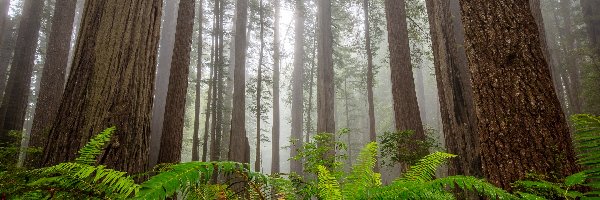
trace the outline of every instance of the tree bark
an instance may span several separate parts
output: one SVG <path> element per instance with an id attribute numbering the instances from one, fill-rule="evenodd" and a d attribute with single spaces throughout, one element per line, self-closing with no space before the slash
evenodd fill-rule
<path id="1" fill-rule="evenodd" d="M 416 131 L 412 139 L 419 140 L 424 140 L 425 136 L 418 105 L 412 68 L 410 54 L 406 8 L 405 0 L 396 1 L 390 0 L 385 0 L 385 6 L 390 54 L 391 79 L 392 83 L 392 93 L 394 104 L 395 128 L 399 131 L 411 130 Z M 419 152 L 425 155 L 426 152 Z"/>
<path id="2" fill-rule="evenodd" d="M 249 163 L 249 147 L 245 126 L 245 84 L 246 40 L 247 39 L 246 32 L 248 9 L 248 0 L 236 0 L 236 11 L 237 19 L 235 23 L 236 28 L 235 39 L 236 46 L 235 51 L 235 61 L 236 59 L 234 74 L 234 81 L 233 104 L 231 123 L 231 130 L 229 146 L 234 148 L 230 148 L 228 156 L 229 160 L 242 163 Z"/>
<path id="3" fill-rule="evenodd" d="M 279 105 L 280 97 L 280 54 L 281 56 L 280 47 L 280 24 L 280 0 L 273 0 L 273 5 L 275 10 L 274 17 L 274 32 L 273 53 L 274 51 L 273 60 L 273 105 L 272 146 L 272 151 L 271 174 L 280 173 L 280 103 Z"/>
<path id="4" fill-rule="evenodd" d="M 8 14 L 10 7 L 10 0 L 0 0 L 0 39 L 7 31 L 7 26 L 11 25 L 7 22 L 9 21 L 9 16 Z M 4 45 L 4 41 L 2 40 L 0 40 L 0 46 L 2 46 Z"/>
<path id="5" fill-rule="evenodd" d="M 9 70 L 9 66 L 12 59 L 16 41 L 16 32 L 13 28 L 17 20 L 11 20 L 7 22 L 7 23 L 2 33 L 2 44 L 0 47 L 0 99 L 3 99 L 4 94 L 8 77 Z"/>
<path id="6" fill-rule="evenodd" d="M 369 142 L 377 142 L 375 115 L 373 91 L 374 84 L 373 81 L 374 77 L 373 62 L 373 55 L 371 47 L 370 23 L 369 0 L 363 0 L 363 7 L 364 17 L 365 25 L 364 23 L 365 33 L 365 46 L 367 57 L 367 97 L 368 105 L 369 127 Z M 379 173 L 379 165 L 377 162 L 375 166 L 375 171 Z"/>
<path id="7" fill-rule="evenodd" d="M 71 36 L 73 31 L 73 26 L 76 4 L 78 2 L 71 0 L 57 0 L 55 6 L 52 21 L 52 26 L 48 41 L 45 63 L 43 68 L 40 85 L 39 94 L 36 105 L 34 118 L 30 135 L 29 147 L 37 147 L 42 148 L 47 139 L 47 132 L 56 116 L 64 88 L 66 68 L 69 56 Z M 29 166 L 37 166 L 41 164 L 39 159 L 31 158 Z"/>
<path id="8" fill-rule="evenodd" d="M 10 73 L 2 103 L 0 107 L 0 146 L 4 146 L 3 142 L 10 142 L 11 138 L 7 135 L 10 130 L 23 131 L 23 124 L 25 120 L 25 115 L 27 110 L 28 98 L 30 93 L 31 77 L 33 69 L 38 41 L 39 32 L 41 25 L 41 19 L 44 5 L 44 1 L 34 0 L 26 0 L 23 5 L 23 14 L 19 25 L 12 63 Z"/>
<path id="9" fill-rule="evenodd" d="M 478 146 L 478 138 L 476 130 L 476 118 L 474 110 L 472 89 L 464 47 L 464 32 L 461 20 L 460 9 L 458 0 L 427 0 L 426 2 L 432 39 L 432 43 L 435 69 L 442 120 L 446 146 L 448 152 L 460 156 L 456 159 L 449 160 L 448 175 L 465 175 L 482 177 L 480 156 Z"/>
<path id="10" fill-rule="evenodd" d="M 560 178 L 577 171 L 575 157 L 567 124 L 552 84 L 549 68 L 544 57 L 539 32 L 528 1 L 512 0 L 499 1 L 479 0 L 460 0 L 466 37 L 465 43 L 473 87 L 473 93 L 478 124 L 483 171 L 485 178 L 494 184 L 508 190 L 512 189 L 510 183 L 524 178 L 528 172 Z"/>
<path id="11" fill-rule="evenodd" d="M 152 109 L 152 118 L 150 142 L 150 167 L 156 165 L 158 160 L 162 133 L 168 87 L 169 83 L 170 71 L 175 40 L 175 35 L 177 20 L 179 0 L 165 0 L 163 12 L 162 25 L 160 37 L 160 41 L 156 77 L 154 85 L 154 103 Z"/>
<path id="12" fill-rule="evenodd" d="M 572 9 L 571 0 L 560 0 L 560 5 L 559 12 L 562 17 L 564 21 L 564 26 L 561 31 L 563 47 L 564 63 L 563 63 L 568 76 L 568 85 L 567 92 L 569 100 L 569 114 L 577 114 L 581 113 L 581 87 L 579 71 L 579 64 L 577 60 L 576 53 L 575 44 L 576 46 L 575 36 L 573 31 L 574 27 L 573 25 L 574 21 L 571 16 L 573 14 Z"/>
<path id="13" fill-rule="evenodd" d="M 305 36 L 304 25 L 305 19 L 304 12 L 305 14 L 304 0 L 299 0 L 295 2 L 295 30 L 294 53 L 294 59 L 292 77 L 292 110 L 291 133 L 290 141 L 291 140 L 290 158 L 296 157 L 303 145 L 302 136 L 303 117 L 304 103 L 303 93 L 304 77 L 304 56 L 305 58 L 304 45 Z M 299 160 L 290 159 L 290 172 L 294 172 L 297 174 L 302 174 L 303 172 L 302 162 Z"/>
<path id="14" fill-rule="evenodd" d="M 262 106 L 261 108 L 262 92 L 262 82 L 263 80 L 262 75 L 262 71 L 264 48 L 264 12 L 263 1 L 261 0 L 259 2 L 259 15 L 260 31 L 259 35 L 260 39 L 260 46 L 259 59 L 257 79 L 257 85 L 256 98 L 257 104 L 256 121 L 257 125 L 256 129 L 257 133 L 256 144 L 256 150 L 255 169 L 256 173 L 261 171 L 261 123 L 261 112 Z"/>
<path id="15" fill-rule="evenodd" d="M 171 66 L 166 102 L 165 113 L 164 117 L 168 119 L 163 122 L 163 135 L 167 137 L 162 137 L 160 150 L 159 154 L 158 163 L 177 163 L 181 161 L 181 154 L 183 134 L 185 111 L 188 81 L 190 58 L 194 22 L 195 10 L 195 0 L 180 0 L 176 29 L 175 40 L 175 45 L 173 51 L 173 56 Z"/>
<path id="16" fill-rule="evenodd" d="M 199 150 L 199 142 L 200 144 L 199 135 L 200 118 L 201 100 L 201 94 L 200 96 L 201 88 L 201 74 L 203 62 L 202 58 L 203 52 L 202 53 L 203 47 L 203 0 L 199 1 L 198 19 L 199 31 L 198 30 L 197 64 L 196 69 L 195 102 L 194 106 L 195 110 L 194 117 L 194 127 L 192 153 L 192 161 L 200 161 Z M 205 145 L 204 144 L 203 149 Z"/>
<path id="17" fill-rule="evenodd" d="M 318 48 L 318 57 L 317 68 L 318 72 L 317 87 L 317 132 L 335 135 L 335 104 L 334 106 L 335 98 L 334 72 L 332 55 L 333 51 L 332 47 L 333 43 L 332 25 L 331 6 L 331 0 L 322 0 L 317 3 L 317 21 L 318 33 L 317 38 Z M 332 149 L 324 155 L 324 160 L 330 160 L 335 154 L 334 141 L 330 141 L 324 144 L 318 144 L 321 146 L 328 146 Z"/>
<path id="18" fill-rule="evenodd" d="M 72 160 L 76 157 L 77 150 L 96 134 L 109 127 L 115 126 L 119 129 L 114 133 L 110 143 L 98 158 L 99 163 L 106 165 L 110 168 L 134 174 L 144 172 L 147 167 L 152 101 L 162 4 L 160 0 L 140 0 L 132 1 L 110 0 L 88 0 L 85 5 L 82 24 L 78 39 L 72 73 L 70 74 L 57 117 L 50 131 L 48 143 L 45 148 L 44 161 L 45 166 Z"/>

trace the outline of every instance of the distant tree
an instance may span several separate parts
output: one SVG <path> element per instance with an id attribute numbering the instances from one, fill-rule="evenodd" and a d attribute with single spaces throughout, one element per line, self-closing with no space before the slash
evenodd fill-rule
<path id="1" fill-rule="evenodd" d="M 333 63 L 333 44 L 332 25 L 331 0 L 322 0 L 317 2 L 317 27 L 318 34 L 317 38 L 318 48 L 318 65 L 317 69 L 318 73 L 317 84 L 317 132 L 333 134 L 336 132 L 335 127 L 334 108 L 335 96 L 334 76 Z M 329 148 L 332 149 L 323 156 L 327 157 L 331 157 L 335 156 L 335 148 Z M 330 147 L 334 145 L 333 141 L 321 145 L 330 146 Z M 326 157 L 324 160 L 328 160 Z"/>
<path id="2" fill-rule="evenodd" d="M 274 15 L 274 27 L 273 58 L 273 111 L 272 134 L 272 152 L 271 173 L 279 173 L 280 171 L 280 116 L 280 106 L 279 102 L 280 98 L 280 62 L 281 58 L 280 43 L 280 24 L 280 0 L 273 0 L 273 5 L 275 10 Z"/>
<path id="3" fill-rule="evenodd" d="M 376 142 L 377 138 L 375 126 L 375 112 L 373 94 L 374 79 L 374 75 L 373 54 L 371 46 L 371 37 L 369 11 L 369 0 L 363 0 L 364 24 L 365 43 L 365 47 L 367 55 L 367 97 L 368 105 L 369 127 L 369 142 Z M 375 164 L 375 171 L 379 171 L 379 165 Z"/>
<path id="4" fill-rule="evenodd" d="M 581 0 L 581 4 L 583 12 L 583 17 L 587 28 L 587 32 L 589 37 L 590 45 L 593 54 L 592 59 L 593 63 L 594 62 L 590 68 L 586 79 L 587 83 L 585 90 L 585 112 L 594 113 L 592 114 L 600 115 L 600 87 L 598 83 L 600 82 L 600 13 L 597 11 L 600 10 L 600 1 L 594 0 Z"/>
<path id="5" fill-rule="evenodd" d="M 304 0 L 299 0 L 295 2 L 295 9 L 294 16 L 295 14 L 294 55 L 292 78 L 292 109 L 291 134 L 290 138 L 291 142 L 290 157 L 294 157 L 298 155 L 300 149 L 303 145 L 302 137 L 303 115 L 303 95 L 304 73 L 304 58 L 305 54 L 304 49 L 305 33 L 304 29 L 305 15 L 305 9 Z M 300 160 L 290 159 L 290 172 L 294 172 L 298 174 L 302 174 L 302 164 Z"/>
<path id="6" fill-rule="evenodd" d="M 579 69 L 580 65 L 578 62 L 576 54 L 576 39 L 574 31 L 574 20 L 572 16 L 572 0 L 560 0 L 560 5 L 558 10 L 559 15 L 563 18 L 563 27 L 560 32 L 562 37 L 560 42 L 563 44 L 563 52 L 564 58 L 563 65 L 568 77 L 567 91 L 569 102 L 569 114 L 576 114 L 581 113 L 582 106 L 581 93 L 581 85 Z"/>
<path id="7" fill-rule="evenodd" d="M 126 1 L 116 0 L 96 1 L 86 1 L 82 24 L 79 34 L 73 65 L 56 119 L 49 133 L 49 139 L 44 152 L 44 166 L 72 160 L 76 157 L 77 150 L 94 135 L 109 127 L 114 126 L 118 128 L 109 144 L 99 157 L 98 162 L 114 169 L 135 174 L 146 171 L 147 165 L 153 90 L 160 26 L 161 0 L 148 0 Z"/>
<path id="8" fill-rule="evenodd" d="M 152 111 L 152 118 L 150 142 L 150 167 L 151 167 L 157 164 L 160 148 L 166 101 L 169 82 L 170 71 L 175 40 L 175 34 L 177 22 L 177 16 L 179 0 L 166 0 L 164 4 L 162 19 L 162 26 L 160 36 L 160 40 L 156 78 L 154 82 L 154 97 Z"/>
<path id="9" fill-rule="evenodd" d="M 2 31 L 1 39 L 2 41 L 0 47 L 0 98 L 4 99 L 3 98 L 6 86 L 9 70 L 10 61 L 12 60 L 14 50 L 16 41 L 16 31 L 13 27 L 15 26 L 17 19 L 12 19 L 14 20 L 7 21 L 5 26 L 5 30 Z"/>
<path id="10" fill-rule="evenodd" d="M 71 38 L 74 20 L 76 4 L 78 2 L 71 0 L 57 0 L 55 5 L 54 12 L 52 19 L 52 26 L 48 41 L 45 61 L 42 74 L 41 80 L 30 137 L 29 147 L 36 147 L 43 148 L 47 141 L 46 135 L 57 113 L 65 83 L 65 75 L 69 55 Z M 30 159 L 30 166 L 36 166 L 41 164 L 39 159 Z"/>
<path id="11" fill-rule="evenodd" d="M 412 68 L 409 41 L 408 28 L 406 10 L 406 4 L 405 0 L 393 1 L 395 0 L 386 0 L 385 5 L 388 34 L 388 41 L 389 45 L 393 103 L 394 105 L 395 126 L 397 130 L 415 130 L 413 138 L 417 140 L 424 140 L 425 136 L 418 105 Z M 420 152 L 424 154 L 427 152 Z"/>
<path id="12" fill-rule="evenodd" d="M 499 1 L 479 0 L 460 0 L 466 37 L 465 44 L 469 66 L 472 76 L 472 87 L 476 113 L 483 172 L 486 179 L 498 186 L 510 191 L 512 182 L 522 179 L 529 173 L 545 175 L 550 178 L 560 178 L 577 171 L 569 129 L 553 86 L 549 68 L 541 48 L 540 35 L 528 1 L 512 0 Z"/>
<path id="13" fill-rule="evenodd" d="M 469 175 L 478 177 L 482 177 L 480 156 L 478 150 L 478 136 L 476 130 L 476 119 L 473 102 L 472 86 L 470 80 L 471 75 L 468 68 L 464 46 L 464 34 L 460 11 L 460 6 L 458 0 L 427 0 L 427 10 L 429 14 L 429 22 L 431 34 L 435 69 L 443 128 L 445 139 L 445 146 L 449 152 L 461 156 L 456 159 L 449 160 L 448 175 Z"/>
<path id="14" fill-rule="evenodd" d="M 33 0 L 26 0 L 23 5 L 23 12 L 17 33 L 17 36 L 11 68 L 2 103 L 0 107 L 0 146 L 3 146 L 12 139 L 7 135 L 10 130 L 22 131 L 26 113 L 32 74 L 38 42 L 39 31 L 41 26 L 41 18 L 45 1 Z"/>
<path id="15" fill-rule="evenodd" d="M 5 28 L 11 24 L 7 22 L 11 19 L 10 18 L 8 14 L 10 6 L 10 0 L 0 0 L 0 38 L 4 35 L 7 29 Z M 4 45 L 3 40 L 0 40 L 0 46 L 2 46 Z"/>
<path id="16" fill-rule="evenodd" d="M 260 33 L 259 31 L 260 45 L 259 57 L 257 77 L 256 100 L 256 129 L 257 133 L 256 144 L 256 153 L 255 166 L 254 170 L 260 173 L 261 169 L 261 126 L 262 118 L 261 120 L 262 111 L 261 107 L 262 95 L 263 70 L 262 69 L 264 57 L 264 47 L 265 27 L 264 10 L 263 1 L 259 0 L 259 19 Z"/>
<path id="17" fill-rule="evenodd" d="M 232 112 L 230 141 L 229 146 L 234 148 L 230 148 L 228 156 L 230 161 L 245 163 L 249 163 L 250 159 L 249 145 L 245 125 L 245 79 L 246 45 L 246 41 L 247 37 L 246 33 L 248 10 L 248 0 L 236 0 L 236 14 L 237 18 L 235 22 L 236 29 L 235 38 L 235 60 L 236 60 L 234 74 L 233 111 Z"/>
<path id="18" fill-rule="evenodd" d="M 177 163 L 181 161 L 181 154 L 185 113 L 186 97 L 187 92 L 190 58 L 193 30 L 195 11 L 195 0 L 180 0 L 176 29 L 175 40 L 175 45 L 173 51 L 173 57 L 171 65 L 165 111 L 164 117 L 169 120 L 163 120 L 163 137 L 161 137 L 161 144 L 158 163 Z"/>
<path id="19" fill-rule="evenodd" d="M 194 122 L 193 144 L 192 147 L 192 161 L 200 161 L 199 149 L 199 145 L 200 141 L 199 136 L 200 117 L 201 99 L 201 74 L 203 63 L 202 57 L 203 53 L 203 18 L 204 20 L 203 13 L 203 0 L 199 0 L 198 19 L 197 23 L 199 27 L 198 35 L 197 48 L 197 55 L 196 78 L 195 87 Z M 202 147 L 205 148 L 206 144 Z"/>

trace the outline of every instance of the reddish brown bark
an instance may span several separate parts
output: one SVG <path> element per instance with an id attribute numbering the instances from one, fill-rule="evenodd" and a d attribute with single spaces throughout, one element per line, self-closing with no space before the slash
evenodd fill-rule
<path id="1" fill-rule="evenodd" d="M 202 55 L 203 45 L 203 18 L 204 20 L 203 13 L 203 0 L 200 0 L 199 3 L 198 18 L 197 22 L 199 26 L 198 37 L 197 46 L 198 44 L 197 51 L 197 64 L 196 69 L 195 98 L 195 102 L 194 106 L 195 110 L 194 117 L 194 129 L 192 147 L 192 161 L 200 161 L 199 149 L 199 145 L 200 141 L 199 136 L 200 116 L 201 100 L 201 74 L 203 63 Z M 205 148 L 206 144 L 202 147 Z"/>
<path id="2" fill-rule="evenodd" d="M 550 72 L 541 47 L 540 35 L 528 1 L 512 0 L 499 1 L 481 0 L 460 0 L 466 37 L 465 43 L 469 66 L 472 75 L 473 91 L 480 143 L 483 171 L 485 178 L 494 184 L 508 190 L 512 189 L 510 184 L 525 177 L 529 172 L 559 178 L 577 171 L 574 154 L 568 127 L 559 102 L 553 88 Z"/>
<path id="3" fill-rule="evenodd" d="M 280 131 L 280 106 L 279 102 L 280 98 L 280 57 L 280 24 L 280 0 L 274 0 L 273 2 L 275 10 L 274 23 L 274 34 L 273 53 L 274 51 L 273 60 L 273 108 L 272 145 L 272 149 L 271 174 L 280 172 Z"/>
<path id="4" fill-rule="evenodd" d="M 110 0 L 88 0 L 85 5 L 81 27 L 79 34 L 73 65 L 62 100 L 57 117 L 50 131 L 48 143 L 44 152 L 44 165 L 51 165 L 72 160 L 76 157 L 76 151 L 92 137 L 108 127 L 116 126 L 117 130 L 113 135 L 109 144 L 98 158 L 99 163 L 106 165 L 110 168 L 135 174 L 146 171 L 147 165 L 153 90 L 160 25 L 160 20 L 162 5 L 161 0 L 138 0 L 132 1 Z"/>
<path id="5" fill-rule="evenodd" d="M 173 58 L 172 60 L 166 102 L 165 113 L 164 117 L 169 120 L 164 120 L 163 125 L 163 131 L 160 150 L 158 159 L 158 163 L 177 163 L 181 161 L 181 154 L 183 134 L 185 111 L 188 81 L 191 48 L 195 11 L 195 0 L 180 0 L 175 37 L 175 45 L 173 51 Z"/>
<path id="6" fill-rule="evenodd" d="M 303 100 L 304 70 L 304 55 L 305 57 L 304 46 L 305 34 L 304 27 L 305 17 L 304 0 L 299 0 L 295 2 L 295 24 L 294 59 L 292 77 L 292 109 L 291 134 L 290 141 L 291 139 L 290 157 L 294 157 L 297 156 L 303 144 L 302 137 L 303 116 L 304 104 Z M 302 174 L 303 170 L 302 164 L 300 160 L 290 159 L 290 172 L 294 172 L 298 174 Z"/>

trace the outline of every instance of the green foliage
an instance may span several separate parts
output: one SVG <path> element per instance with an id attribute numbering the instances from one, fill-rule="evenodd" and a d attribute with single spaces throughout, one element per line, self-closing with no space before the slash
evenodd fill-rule
<path id="1" fill-rule="evenodd" d="M 18 156 L 21 151 L 25 151 L 25 153 L 31 157 L 38 156 L 42 152 L 42 148 L 27 148 L 21 149 L 21 142 L 23 138 L 22 132 L 18 131 L 8 131 L 8 136 L 12 139 L 9 139 L 7 143 L 0 143 L 0 172 L 9 171 L 20 170 L 17 165 L 18 161 Z M 24 138 L 27 139 L 29 138 Z"/>
<path id="2" fill-rule="evenodd" d="M 115 126 L 110 128 L 106 129 L 97 135 L 88 142 L 84 147 L 79 150 L 79 157 L 75 159 L 77 163 L 81 164 L 94 165 L 96 162 L 96 157 L 101 154 L 104 147 L 110 140 L 112 133 L 116 130 Z"/>
<path id="3" fill-rule="evenodd" d="M 416 163 L 418 160 L 424 156 L 422 152 L 427 152 L 431 149 L 439 149 L 432 132 L 426 132 L 426 140 L 415 140 L 413 137 L 415 132 L 411 130 L 408 131 L 386 132 L 379 137 L 380 142 L 381 146 L 382 164 L 388 166 L 393 166 L 398 163 L 403 163 L 411 165 Z"/>
<path id="4" fill-rule="evenodd" d="M 319 172 L 318 175 L 318 181 L 319 195 L 318 195 L 321 199 L 328 200 L 335 200 L 342 199 L 342 196 L 339 183 L 338 182 L 335 177 L 332 176 L 329 172 L 326 167 L 320 165 L 318 166 L 317 167 Z"/>
<path id="5" fill-rule="evenodd" d="M 298 152 L 298 155 L 290 159 L 303 161 L 304 172 L 316 175 L 319 173 L 318 166 L 325 166 L 331 170 L 335 171 L 334 176 L 339 177 L 340 173 L 337 173 L 341 168 L 343 164 L 341 161 L 346 159 L 346 155 L 341 154 L 337 154 L 334 156 L 325 156 L 328 152 L 337 150 L 338 151 L 343 151 L 347 148 L 346 144 L 338 140 L 334 140 L 335 134 L 320 133 L 315 135 L 311 141 L 303 144 L 302 150 Z M 341 135 L 347 133 L 347 129 L 343 129 L 335 135 Z M 330 144 L 333 143 L 332 145 L 321 145 L 324 144 Z"/>
<path id="6" fill-rule="evenodd" d="M 400 180 L 411 181 L 418 181 L 423 182 L 432 181 L 434 178 L 435 172 L 438 167 L 445 163 L 448 159 L 456 157 L 456 155 L 440 152 L 436 152 L 426 156 L 422 159 L 418 161 L 416 165 L 410 167 L 409 171 L 405 172 Z"/>
<path id="7" fill-rule="evenodd" d="M 373 168 L 375 167 L 377 160 L 375 159 L 377 155 L 377 143 L 373 142 L 367 145 L 360 153 L 357 159 L 356 163 L 353 167 L 351 172 L 346 178 L 344 186 L 342 192 L 345 196 L 351 199 L 355 199 L 360 198 L 359 194 L 364 194 L 369 189 L 381 186 L 381 174 L 373 172 Z"/>

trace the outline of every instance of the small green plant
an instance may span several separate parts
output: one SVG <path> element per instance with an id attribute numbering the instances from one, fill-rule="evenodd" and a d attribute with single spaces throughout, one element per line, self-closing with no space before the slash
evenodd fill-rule
<path id="1" fill-rule="evenodd" d="M 433 136 L 433 130 L 426 131 L 426 140 L 415 140 L 414 137 L 415 132 L 409 129 L 408 131 L 386 132 L 382 135 L 378 137 L 381 145 L 380 154 L 382 157 L 381 161 L 383 165 L 391 167 L 399 163 L 411 165 L 416 163 L 421 158 L 426 155 L 422 152 L 429 152 L 429 150 L 439 150 L 441 149 Z"/>

